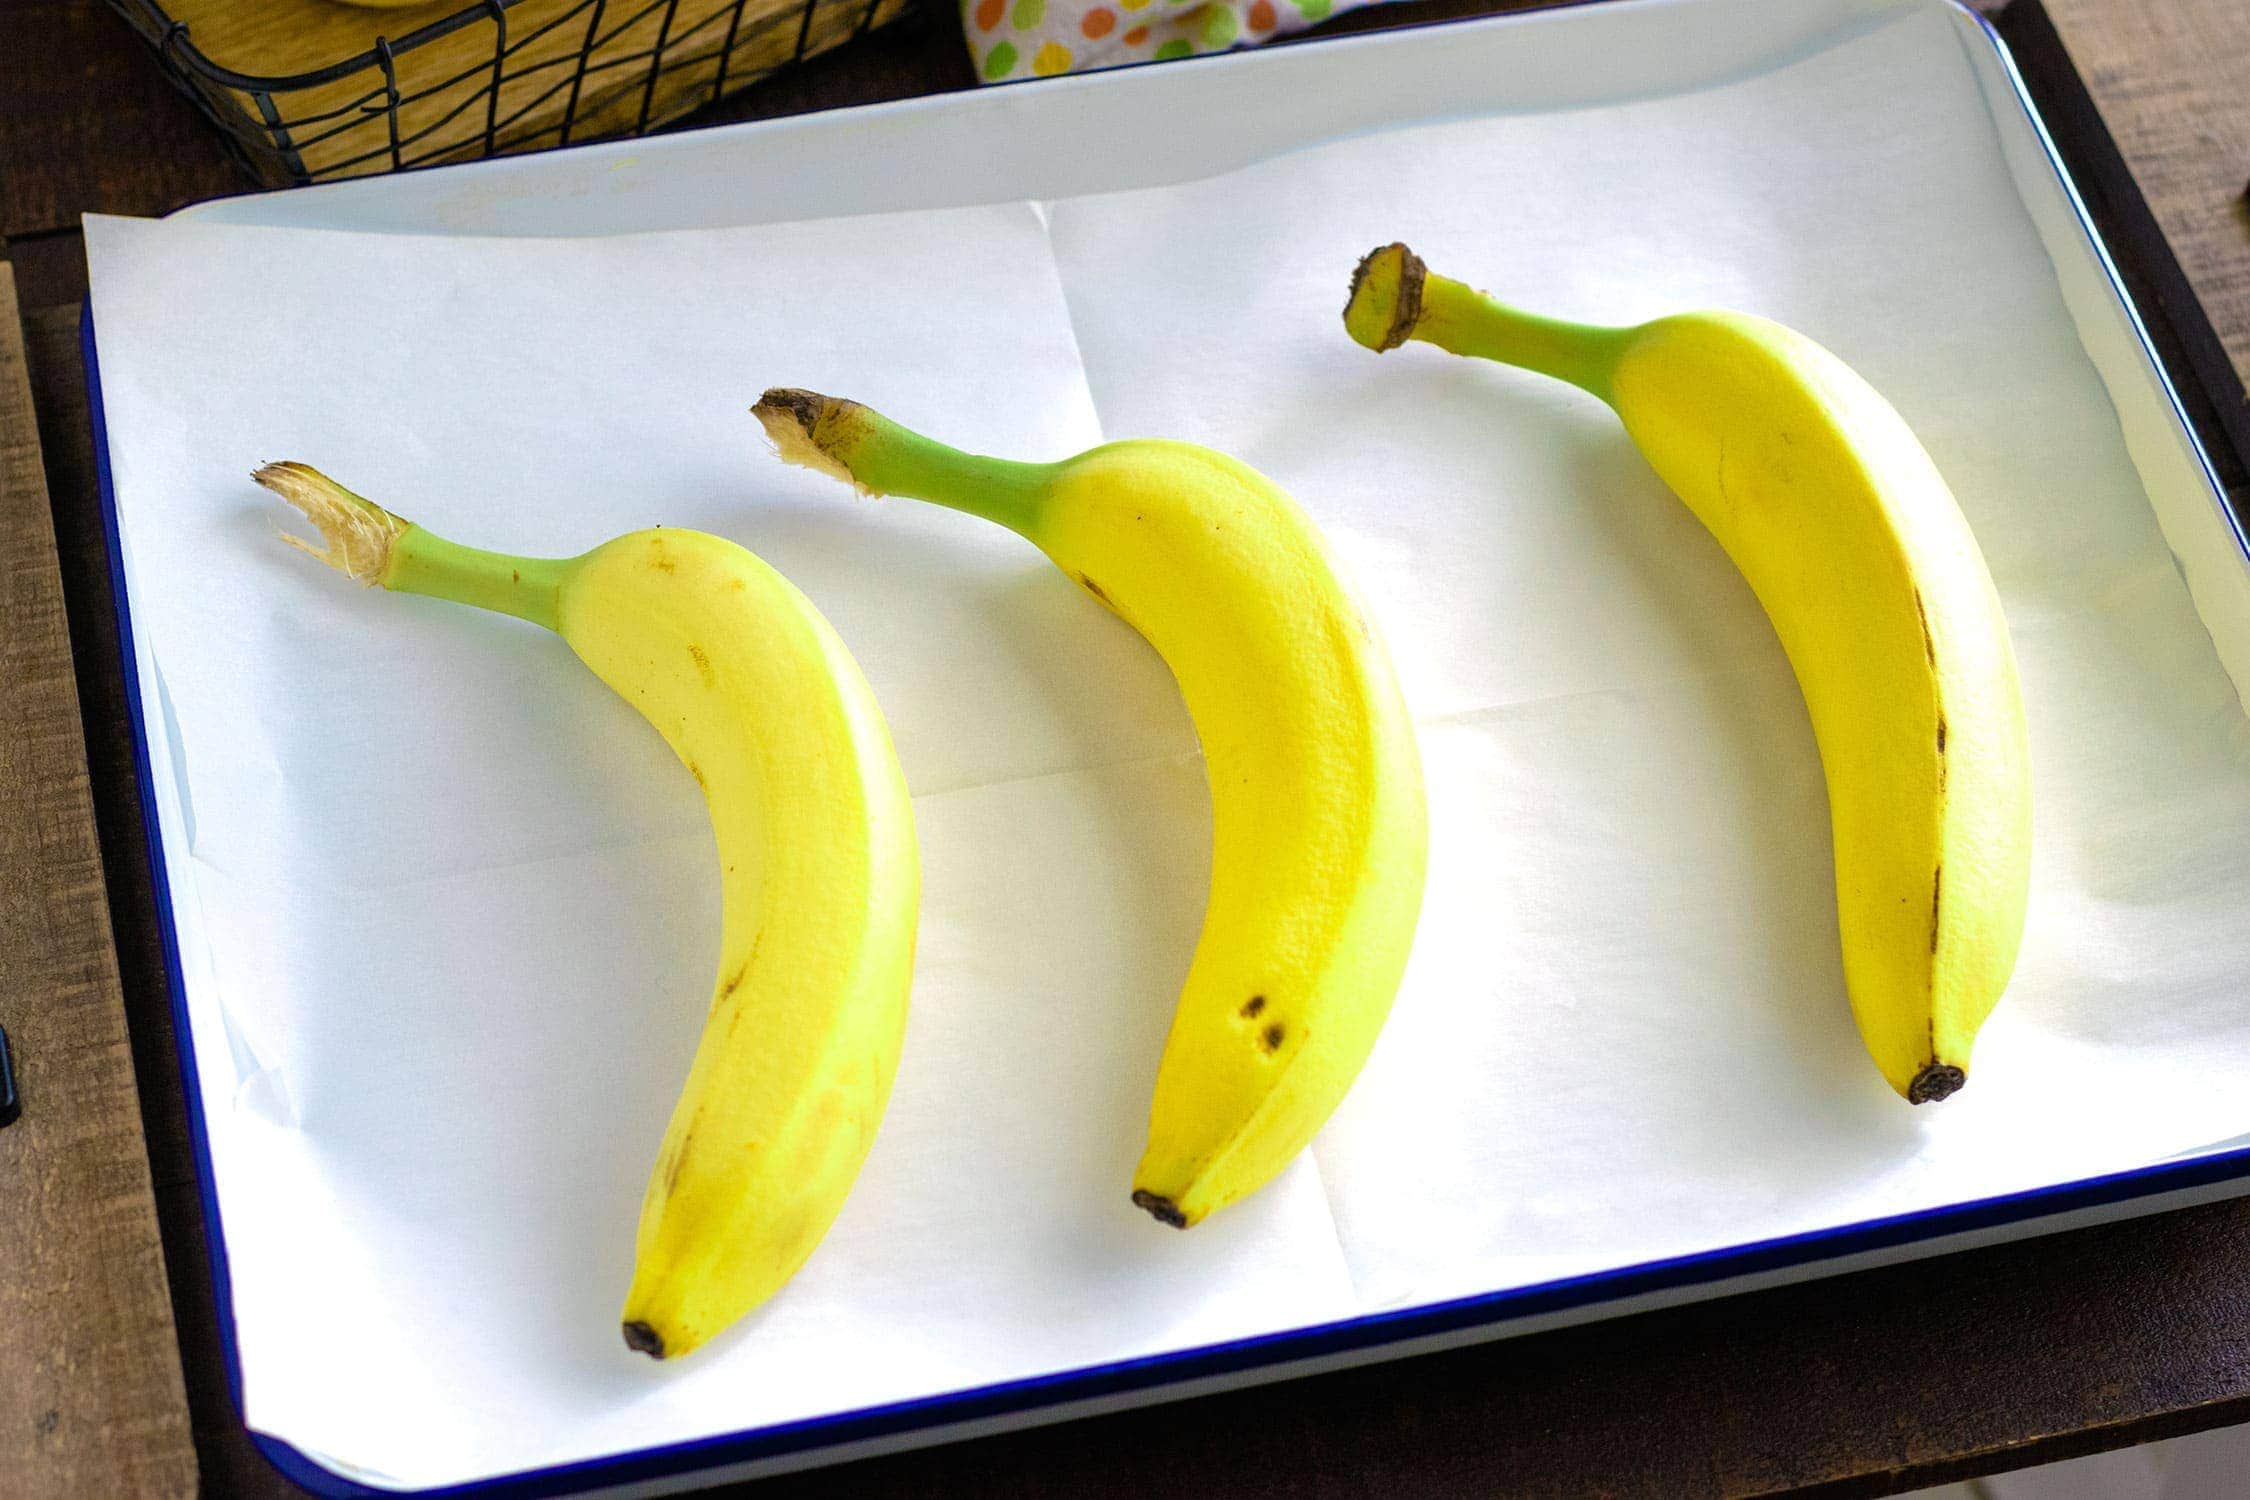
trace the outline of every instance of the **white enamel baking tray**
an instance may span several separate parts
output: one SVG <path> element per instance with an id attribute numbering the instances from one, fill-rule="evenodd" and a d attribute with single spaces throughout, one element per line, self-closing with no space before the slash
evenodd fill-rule
<path id="1" fill-rule="evenodd" d="M 1060 197 L 1184 181 L 1365 130 L 1497 113 L 1551 111 L 1694 88 L 1753 73 L 1910 14 L 1938 13 L 1956 30 L 2015 187 L 2051 258 L 2076 335 L 2110 392 L 2141 480 L 2188 575 L 2244 568 L 2242 540 L 2142 326 L 1998 37 L 1974 14 L 1939 0 L 1620 0 L 999 88 L 210 203 L 184 212 L 206 222 L 420 234 L 593 236 Z M 1390 1358 L 2213 1200 L 2250 1191 L 2250 1148 L 2234 1147 L 2111 1176 L 1672 1260 L 1131 1361 L 417 1493 L 435 1495 L 651 1494 Z M 392 1494 L 263 1434 L 252 1437 L 290 1477 L 322 1494 Z M 129 599 L 118 575 L 145 788 L 161 784 L 172 748 L 137 710 L 152 667 L 130 642 Z M 2239 588 L 2196 590 L 2228 671 L 2240 682 L 2250 618 L 2222 617 Z M 242 1372 L 231 1335 L 225 1235 L 204 1157 L 205 1206 L 230 1373 L 239 1395 Z M 166 845 L 178 846 L 177 812 L 152 793 L 146 809 L 170 942 Z M 203 1142 L 195 1057 L 183 1056 L 200 1154 Z M 99 439 L 100 393 L 91 326 L 87 346 Z"/>

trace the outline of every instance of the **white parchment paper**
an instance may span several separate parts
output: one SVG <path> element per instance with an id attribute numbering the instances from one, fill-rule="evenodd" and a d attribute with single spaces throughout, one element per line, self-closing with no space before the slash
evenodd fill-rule
<path id="1" fill-rule="evenodd" d="M 88 227 L 108 433 L 252 1425 L 376 1483 L 449 1483 L 1718 1246 L 2135 1165 L 2247 1132 L 2250 737 L 2011 185 L 1950 26 L 1928 15 L 1719 88 L 1599 110 L 1480 119 L 1351 140 L 1172 189 L 1051 203 L 584 242 L 387 237 L 95 219 Z M 252 465 L 296 457 L 464 543 L 562 554 L 653 522 L 731 534 L 792 576 L 837 625 L 884 703 L 915 797 L 926 892 L 913 1015 L 894 1103 L 860 1185 L 821 1252 L 772 1305 L 694 1360 L 659 1368 L 624 1351 L 614 1328 L 641 1186 L 707 998 L 718 910 L 699 798 L 654 734 L 542 631 L 436 602 L 358 590 L 281 547 Z M 1314 1151 L 1264 1194 L 1181 1236 L 1125 1203 L 1156 1055 L 1201 913 L 1210 817 L 1191 728 L 1159 661 L 1022 543 L 980 522 L 904 502 L 866 503 L 767 456 L 745 408 L 776 382 L 850 393 L 959 445 L 1030 458 L 1142 433 L 1206 440 L 1273 473 L 1330 529 L 1370 597 L 1421 722 L 1435 833 L 1427 905 L 1409 978 L 1369 1071 Z M 1765 312 L 1822 339 L 1894 398 L 1951 479 L 1996 572 L 2024 669 L 2038 801 L 2036 889 L 2019 974 L 1956 1101 L 1909 1111 L 1866 1062 L 1842 997 L 1822 782 L 1800 696 L 1749 591 L 1595 403 L 1557 385 L 1413 348 L 1377 360 L 1344 339 L 1336 313 L 1356 254 L 1390 237 L 1530 307 L 1611 322 L 1707 303 Z"/>

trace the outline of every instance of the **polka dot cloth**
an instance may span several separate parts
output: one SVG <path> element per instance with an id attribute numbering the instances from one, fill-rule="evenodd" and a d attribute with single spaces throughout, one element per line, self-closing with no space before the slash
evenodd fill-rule
<path id="1" fill-rule="evenodd" d="M 1311 26 L 1331 15 L 1374 0 L 963 0 L 965 33 L 980 77 L 987 82 L 1088 70 L 1150 60 L 1161 60 L 1255 44 Z"/>

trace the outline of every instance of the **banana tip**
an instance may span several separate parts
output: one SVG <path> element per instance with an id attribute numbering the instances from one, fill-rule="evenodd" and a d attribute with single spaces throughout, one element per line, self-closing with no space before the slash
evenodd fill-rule
<path id="1" fill-rule="evenodd" d="M 1147 1212 L 1159 1222 L 1178 1229 L 1188 1228 L 1188 1220 L 1172 1199 L 1146 1190 L 1135 1190 L 1131 1195 L 1133 1204 Z"/>
<path id="2" fill-rule="evenodd" d="M 661 1335 L 648 1323 L 640 1321 L 625 1321 L 622 1326 L 624 1342 L 633 1351 L 649 1355 L 652 1359 L 663 1360 L 666 1354 L 664 1341 Z"/>
<path id="3" fill-rule="evenodd" d="M 1960 1090 L 1966 1082 L 1966 1072 L 1959 1067 L 1932 1061 L 1919 1072 L 1910 1085 L 1907 1096 L 1910 1103 L 1919 1104 L 1944 1100 Z"/>
<path id="4" fill-rule="evenodd" d="M 1408 342 L 1420 320 L 1427 268 L 1420 258 L 1403 243 L 1395 242 L 1370 251 L 1356 266 L 1344 315 L 1346 330 L 1355 341 L 1380 354 Z"/>

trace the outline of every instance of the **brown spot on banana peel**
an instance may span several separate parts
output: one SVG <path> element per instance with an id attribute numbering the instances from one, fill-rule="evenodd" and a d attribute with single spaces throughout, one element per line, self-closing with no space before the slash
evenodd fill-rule
<path id="1" fill-rule="evenodd" d="M 707 688 L 715 687 L 715 672 L 707 654 L 699 645 L 691 642 L 687 645 L 687 650 Z"/>
<path id="2" fill-rule="evenodd" d="M 1909 1103 L 1914 1105 L 1941 1101 L 1959 1091 L 1966 1083 L 1965 1069 L 1937 1061 L 1933 1024 L 1928 1036 L 1931 1056 L 1910 1082 L 1906 1094 Z M 1934 868 L 1932 884 L 1930 952 L 1935 955 L 1939 947 L 1943 867 L 1941 862 Z M 1941 757 L 1939 769 L 1942 789 L 1944 765 Z M 1943 727 L 1941 718 L 1940 733 L 1942 738 Z"/>
<path id="3" fill-rule="evenodd" d="M 1244 1004 L 1239 1013 L 1244 1019 L 1253 1019 L 1263 1012 L 1267 1004 L 1266 996 L 1261 995 L 1254 995 Z"/>
<path id="4" fill-rule="evenodd" d="M 708 794 L 708 786 L 707 779 L 697 763 L 689 759 L 685 764 L 701 790 Z"/>
<path id="5" fill-rule="evenodd" d="M 733 973 L 721 981 L 712 1001 L 713 1010 L 727 1001 L 735 994 L 746 980 L 748 971 L 755 963 L 764 936 L 761 928 L 754 936 L 749 952 Z M 748 1009 L 748 1005 L 736 1006 L 728 1025 L 728 1034 L 730 1038 L 739 1027 Z"/>
<path id="6" fill-rule="evenodd" d="M 1934 869 L 1931 904 L 1931 921 L 1930 952 L 1934 955 L 1938 950 L 1940 930 L 1940 915 L 1942 892 L 1942 863 Z"/>
<path id="7" fill-rule="evenodd" d="M 1134 1205 L 1143 1209 L 1160 1222 L 1171 1227 L 1184 1230 L 1188 1224 L 1185 1216 L 1171 1199 L 1145 1190 L 1135 1190 L 1130 1197 Z"/>
<path id="8" fill-rule="evenodd" d="M 646 1322 L 636 1320 L 623 1323 L 622 1330 L 624 1341 L 628 1348 L 658 1360 L 665 1359 L 665 1347 L 663 1337 Z"/>
<path id="9" fill-rule="evenodd" d="M 1088 592 L 1105 605 L 1114 610 L 1115 606 L 1109 595 L 1088 576 L 1081 573 L 1073 575 L 1078 583 Z"/>
<path id="10" fill-rule="evenodd" d="M 1935 665 L 1934 638 L 1931 631 L 1924 599 L 1918 588 L 1914 592 L 1914 602 L 1927 661 L 1933 668 Z"/>
<path id="11" fill-rule="evenodd" d="M 1260 1049 L 1269 1055 L 1278 1051 L 1286 1037 L 1286 1026 L 1277 1021 L 1268 1025 L 1259 1036 Z"/>

